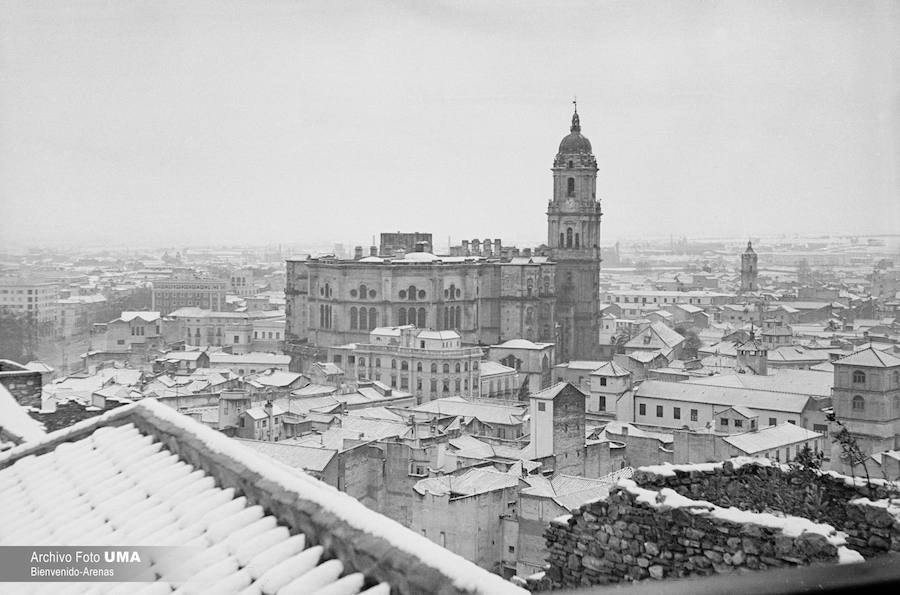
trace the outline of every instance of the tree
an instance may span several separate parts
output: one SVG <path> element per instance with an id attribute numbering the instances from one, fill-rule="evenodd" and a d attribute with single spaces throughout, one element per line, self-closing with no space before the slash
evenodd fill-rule
<path id="1" fill-rule="evenodd" d="M 674 330 L 685 338 L 682 348 L 684 352 L 685 359 L 692 359 L 697 357 L 698 351 L 702 345 L 702 341 L 699 337 L 697 330 L 693 327 L 678 326 Z"/>
<path id="2" fill-rule="evenodd" d="M 841 459 L 847 462 L 850 466 L 851 476 L 855 476 L 855 466 L 860 465 L 863 469 L 866 480 L 866 485 L 870 492 L 872 491 L 872 486 L 867 464 L 867 456 L 862 450 L 858 443 L 856 437 L 851 434 L 848 429 L 836 416 L 833 411 L 826 415 L 827 421 L 836 423 L 839 429 L 832 433 L 833 443 L 840 445 L 841 451 Z"/>
<path id="3" fill-rule="evenodd" d="M 37 327 L 30 323 L 27 316 L 4 308 L 0 308 L 0 359 L 6 359 L 21 363 L 26 363 L 34 358 L 34 353 L 37 346 Z"/>

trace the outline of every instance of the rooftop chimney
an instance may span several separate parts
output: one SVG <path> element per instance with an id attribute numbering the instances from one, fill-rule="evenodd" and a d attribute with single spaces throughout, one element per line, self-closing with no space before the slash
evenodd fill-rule
<path id="1" fill-rule="evenodd" d="M 378 248 L 375 246 L 370 246 L 369 251 L 370 256 L 377 256 L 378 252 Z"/>
<path id="2" fill-rule="evenodd" d="M 354 249 L 354 259 L 357 260 L 361 259 L 363 256 L 363 247 L 361 246 L 356 246 Z"/>

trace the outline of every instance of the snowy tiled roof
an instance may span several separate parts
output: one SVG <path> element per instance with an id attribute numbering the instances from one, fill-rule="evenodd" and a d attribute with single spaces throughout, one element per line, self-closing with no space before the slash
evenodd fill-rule
<path id="1" fill-rule="evenodd" d="M 492 491 L 514 487 L 518 485 L 519 478 L 517 474 L 513 474 L 497 471 L 492 468 L 473 468 L 459 475 L 448 475 L 420 480 L 414 484 L 413 489 L 421 495 L 430 494 L 439 496 L 448 495 L 452 498 L 471 496 Z"/>
<path id="2" fill-rule="evenodd" d="M 755 431 L 732 435 L 725 437 L 724 441 L 739 449 L 748 455 L 758 454 L 797 443 L 818 438 L 823 434 L 806 429 L 790 423 L 785 422 L 778 425 L 766 427 Z"/>
<path id="3" fill-rule="evenodd" d="M 853 353 L 834 362 L 835 364 L 859 366 L 864 367 L 891 367 L 900 366 L 900 359 L 894 356 L 872 348 L 873 347 L 869 346 Z"/>
<path id="4" fill-rule="evenodd" d="M 149 323 L 158 320 L 160 317 L 160 312 L 138 311 L 126 311 L 121 313 L 121 315 L 119 319 L 125 322 L 129 322 L 137 318 Z"/>
<path id="5" fill-rule="evenodd" d="M 499 405 L 471 402 L 461 397 L 448 397 L 427 402 L 411 409 L 413 411 L 438 414 L 444 416 L 458 416 L 466 418 L 474 418 L 489 424 L 515 425 L 522 423 L 522 419 L 526 409 L 522 406 L 515 406 Z"/>
<path id="6" fill-rule="evenodd" d="M 334 593 L 381 595 L 442 591 L 450 594 L 527 593 L 387 518 L 368 509 L 348 495 L 254 451 L 152 399 L 129 405 L 26 443 L 0 454 L 0 491 L 4 496 L 0 514 L 0 545 L 151 545 L 190 546 L 200 549 L 199 555 L 151 557 L 147 579 L 155 584 L 131 586 L 167 594 L 180 586 L 174 579 L 174 569 L 186 574 L 191 582 L 182 587 L 186 593 L 198 585 L 212 593 L 311 593 L 327 587 Z M 116 583 L 74 583 L 66 592 L 123 591 Z"/>
<path id="7" fill-rule="evenodd" d="M 742 405 L 753 410 L 767 410 L 800 413 L 805 409 L 810 397 L 796 394 L 761 390 L 747 390 L 742 388 L 721 386 L 708 386 L 696 383 L 690 380 L 681 382 L 670 382 L 654 380 L 645 380 L 635 392 L 635 398 L 648 398 L 726 406 Z"/>
<path id="8" fill-rule="evenodd" d="M 517 371 L 513 368 L 512 368 L 493 361 L 485 361 L 481 363 L 480 376 L 483 379 L 489 376 L 500 374 L 513 374 Z"/>

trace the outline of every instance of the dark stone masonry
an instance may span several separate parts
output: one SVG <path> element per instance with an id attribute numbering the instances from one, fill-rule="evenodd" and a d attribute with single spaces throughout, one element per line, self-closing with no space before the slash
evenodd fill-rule
<path id="1" fill-rule="evenodd" d="M 607 498 L 588 503 L 572 514 L 554 520 L 545 531 L 549 554 L 547 571 L 528 580 L 531 590 L 577 587 L 646 579 L 662 579 L 721 574 L 815 564 L 860 561 L 863 557 L 900 551 L 900 505 L 889 503 L 886 482 L 876 483 L 871 490 L 837 474 L 819 474 L 813 482 L 810 473 L 762 460 L 743 459 L 716 464 L 640 468 L 632 480 L 621 480 Z M 839 525 L 846 538 L 831 525 Z"/>
<path id="2" fill-rule="evenodd" d="M 737 460 L 738 464 L 728 460 L 723 463 L 691 466 L 647 467 L 636 471 L 633 480 L 642 487 L 655 490 L 670 488 L 688 498 L 703 500 L 722 507 L 731 507 L 754 512 L 778 512 L 829 524 L 848 535 L 847 545 L 867 558 L 890 551 L 900 552 L 900 523 L 897 515 L 900 511 L 900 502 L 893 507 L 888 507 L 888 482 L 873 478 L 869 487 L 864 481 L 829 472 L 818 473 L 761 459 Z"/>

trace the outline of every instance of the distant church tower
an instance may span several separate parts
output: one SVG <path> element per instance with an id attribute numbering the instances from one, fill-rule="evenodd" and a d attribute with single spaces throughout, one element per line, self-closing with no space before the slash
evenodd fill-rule
<path id="1" fill-rule="evenodd" d="M 589 140 L 581 134 L 581 127 L 576 105 L 569 134 L 563 138 L 553 164 L 553 197 L 548 206 L 548 244 L 551 256 L 556 262 L 556 285 L 557 361 L 577 359 L 595 359 L 598 348 L 599 332 L 598 297 L 599 293 L 601 205 L 596 196 L 597 163 Z"/>
<path id="2" fill-rule="evenodd" d="M 741 256 L 741 292 L 754 292 L 758 290 L 757 278 L 758 272 L 758 264 L 757 266 L 758 257 L 756 253 L 753 249 L 749 240 L 745 251 Z"/>

